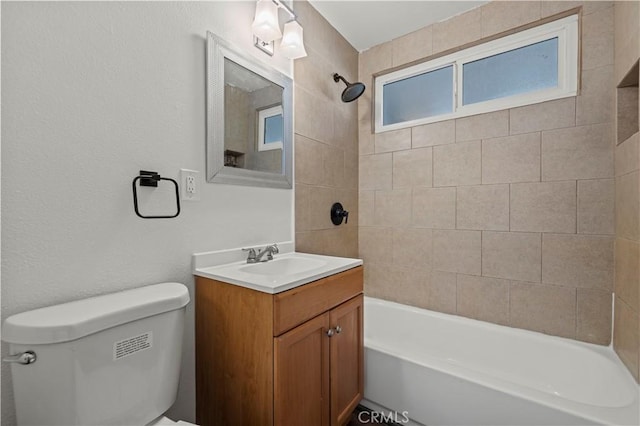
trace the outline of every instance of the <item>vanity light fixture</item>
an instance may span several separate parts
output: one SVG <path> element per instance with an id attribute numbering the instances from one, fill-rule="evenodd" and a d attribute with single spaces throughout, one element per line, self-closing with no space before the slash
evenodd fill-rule
<path id="1" fill-rule="evenodd" d="M 280 30 L 278 18 L 278 5 L 271 0 L 258 0 L 256 7 L 255 17 L 252 26 L 252 31 L 255 36 L 263 41 L 269 43 L 283 36 Z"/>
<path id="2" fill-rule="evenodd" d="M 297 59 L 307 56 L 303 41 L 303 29 L 297 21 L 293 10 L 281 0 L 258 0 L 256 7 L 255 17 L 252 25 L 252 29 L 254 36 L 255 46 L 259 48 L 269 55 L 273 55 L 274 49 L 274 41 L 282 37 L 280 48 L 283 55 L 289 59 Z M 284 34 L 281 33 L 278 18 L 278 9 L 284 9 L 289 15 L 290 21 L 285 24 L 284 29 Z"/>

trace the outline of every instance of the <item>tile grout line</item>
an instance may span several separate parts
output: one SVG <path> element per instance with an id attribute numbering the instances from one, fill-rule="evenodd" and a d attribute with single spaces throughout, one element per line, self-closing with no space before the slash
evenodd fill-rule
<path id="1" fill-rule="evenodd" d="M 457 222 L 458 216 L 458 207 L 457 186 L 453 187 L 455 192 L 454 199 L 454 229 L 457 230 L 458 228 L 458 220 Z"/>
<path id="2" fill-rule="evenodd" d="M 479 231 L 481 232 L 480 235 L 480 276 L 484 276 L 483 265 L 483 243 L 484 231 Z"/>
<path id="3" fill-rule="evenodd" d="M 575 313 L 574 311 L 575 319 L 574 338 L 578 339 L 577 338 L 578 334 L 578 288 L 575 288 Z"/>
<path id="4" fill-rule="evenodd" d="M 575 234 L 578 235 L 578 182 L 576 179 L 576 189 L 574 195 L 575 193 L 576 209 L 576 216 L 575 214 L 576 221 Z"/>
<path id="5" fill-rule="evenodd" d="M 511 232 L 511 183 L 509 183 L 508 186 L 508 231 Z"/>
<path id="6" fill-rule="evenodd" d="M 455 285 L 456 305 L 455 310 L 456 314 L 459 314 L 458 305 L 458 273 L 454 273 L 455 281 Z"/>
<path id="7" fill-rule="evenodd" d="M 484 184 L 483 183 L 483 178 L 482 180 L 483 172 L 483 139 L 481 139 L 480 142 L 480 185 Z"/>
<path id="8" fill-rule="evenodd" d="M 431 185 L 432 189 L 434 186 L 434 162 L 435 152 L 434 147 L 431 147 L 431 180 L 432 180 Z"/>
<path id="9" fill-rule="evenodd" d="M 543 138 L 543 131 L 539 131 L 539 148 L 540 158 L 539 177 L 539 182 L 542 182 L 543 158 L 543 142 L 542 144 Z"/>
<path id="10" fill-rule="evenodd" d="M 543 284 L 543 239 L 543 234 L 541 231 L 540 236 L 540 247 L 541 247 L 540 251 L 541 255 L 540 262 L 540 284 Z"/>
<path id="11" fill-rule="evenodd" d="M 512 321 L 511 320 L 511 285 L 512 281 L 508 279 L 507 291 L 508 295 L 507 302 L 507 324 L 511 326 Z"/>

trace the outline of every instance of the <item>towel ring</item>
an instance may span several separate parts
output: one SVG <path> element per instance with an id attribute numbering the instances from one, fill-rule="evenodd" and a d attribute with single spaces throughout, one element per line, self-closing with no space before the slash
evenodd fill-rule
<path id="1" fill-rule="evenodd" d="M 139 176 L 134 178 L 132 184 L 134 204 L 134 210 L 137 216 L 144 219 L 157 219 L 176 218 L 180 213 L 179 189 L 178 184 L 174 179 L 161 177 L 157 172 L 141 170 Z M 157 187 L 160 180 L 164 180 L 172 182 L 175 186 L 176 204 L 177 211 L 174 215 L 158 216 L 145 216 L 140 213 L 138 206 L 137 191 L 137 187 L 136 183 L 140 181 L 140 186 Z"/>

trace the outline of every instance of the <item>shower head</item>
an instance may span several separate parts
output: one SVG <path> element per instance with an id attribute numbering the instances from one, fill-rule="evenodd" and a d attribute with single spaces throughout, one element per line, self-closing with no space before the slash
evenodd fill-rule
<path id="1" fill-rule="evenodd" d="M 343 102 L 347 103 L 355 100 L 363 94 L 365 90 L 365 85 L 360 82 L 350 83 L 341 76 L 336 73 L 333 76 L 333 78 L 336 83 L 342 80 L 347 86 L 342 93 L 341 97 Z"/>

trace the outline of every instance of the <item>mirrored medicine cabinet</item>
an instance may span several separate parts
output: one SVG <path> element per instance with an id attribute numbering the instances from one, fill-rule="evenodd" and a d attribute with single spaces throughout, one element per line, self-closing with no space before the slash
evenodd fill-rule
<path id="1" fill-rule="evenodd" d="M 246 53 L 242 52 L 213 33 L 207 32 L 207 182 L 278 188 L 292 188 L 292 145 L 293 129 L 292 122 L 293 82 L 289 77 Z"/>

